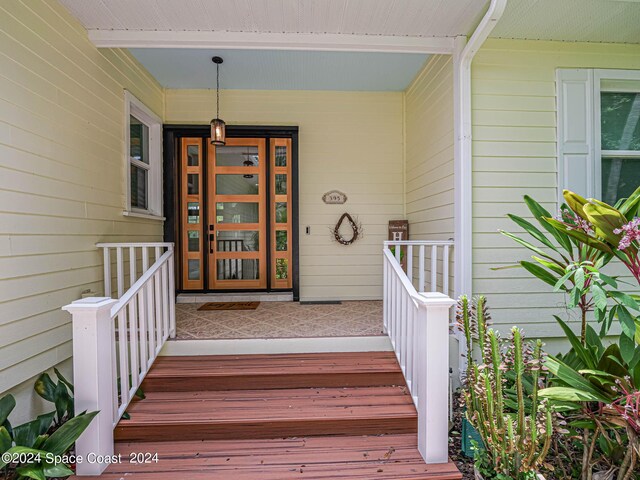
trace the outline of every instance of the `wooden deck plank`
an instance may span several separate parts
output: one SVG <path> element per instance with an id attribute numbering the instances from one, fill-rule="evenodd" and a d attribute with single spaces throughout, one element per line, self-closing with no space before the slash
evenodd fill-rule
<path id="1" fill-rule="evenodd" d="M 387 385 L 404 385 L 404 379 L 393 352 L 351 352 L 347 353 L 322 353 L 263 355 L 159 357 L 144 381 L 143 390 L 148 391 L 229 390 L 249 389 L 360 386 Z"/>
<path id="2" fill-rule="evenodd" d="M 166 438 L 168 429 L 179 438 L 192 440 L 201 439 L 270 438 L 305 435 L 411 433 L 416 431 L 417 413 L 410 397 L 404 387 L 347 388 L 264 390 L 183 392 L 150 392 L 145 400 L 138 401 L 129 406 L 130 420 L 121 420 L 116 429 L 116 438 L 120 440 L 161 440 Z"/>
<path id="3" fill-rule="evenodd" d="M 425 465 L 417 450 L 415 435 L 387 435 L 377 436 L 311 437 L 270 440 L 237 440 L 194 442 L 117 443 L 116 452 L 123 455 L 124 463 L 110 466 L 103 478 L 110 480 L 124 477 L 135 480 L 157 480 L 181 478 L 223 480 L 292 480 L 296 479 L 401 480 L 456 480 L 462 478 L 454 464 Z M 133 465 L 128 463 L 129 452 L 157 452 L 159 457 L 158 464 Z"/>

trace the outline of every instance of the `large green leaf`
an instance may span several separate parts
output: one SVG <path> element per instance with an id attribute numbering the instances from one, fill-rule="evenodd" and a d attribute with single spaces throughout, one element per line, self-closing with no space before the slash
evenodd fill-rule
<path id="1" fill-rule="evenodd" d="M 536 227 L 532 224 L 526 220 L 516 215 L 508 214 L 507 216 L 515 223 L 522 228 L 534 238 L 544 245 L 556 251 L 558 250 L 555 245 Z"/>
<path id="2" fill-rule="evenodd" d="M 0 454 L 4 453 L 12 447 L 12 439 L 8 431 L 4 426 L 0 426 Z"/>
<path id="3" fill-rule="evenodd" d="M 11 448 L 5 453 L 16 455 L 25 454 L 34 455 L 39 455 L 41 459 L 44 459 L 48 452 L 42 450 L 36 449 L 20 446 L 15 446 Z M 9 463 L 4 461 L 0 457 L 0 470 L 4 468 Z M 11 455 L 7 456 L 11 458 Z"/>
<path id="4" fill-rule="evenodd" d="M 560 276 L 564 275 L 565 271 L 564 268 L 557 264 L 543 259 L 534 255 L 532 258 L 541 265 L 547 268 Z"/>
<path id="5" fill-rule="evenodd" d="M 563 196 L 570 209 L 580 217 L 586 220 L 587 219 L 586 215 L 584 211 L 584 205 L 588 203 L 585 198 L 569 190 L 564 189 L 563 192 Z"/>
<path id="6" fill-rule="evenodd" d="M 630 338 L 634 338 L 636 331 L 636 327 L 634 319 L 627 309 L 623 305 L 618 305 L 613 307 L 616 311 L 617 316 L 619 320 L 624 334 Z"/>
<path id="7" fill-rule="evenodd" d="M 71 393 L 74 393 L 74 388 L 73 384 L 66 379 L 59 371 L 57 368 L 54 368 L 54 371 L 59 380 L 66 385 L 69 389 Z"/>
<path id="8" fill-rule="evenodd" d="M 588 246 L 609 254 L 614 254 L 613 250 L 605 243 L 595 238 L 590 236 L 579 230 L 569 228 L 561 222 L 552 218 L 545 219 L 552 225 L 563 231 L 571 237 Z"/>
<path id="9" fill-rule="evenodd" d="M 75 473 L 68 466 L 62 463 L 50 463 L 44 462 L 43 467 L 43 471 L 47 478 L 54 478 L 67 477 L 72 475 Z"/>
<path id="10" fill-rule="evenodd" d="M 69 403 L 71 398 L 68 392 L 67 388 L 65 384 L 60 381 L 56 386 L 54 393 L 54 401 L 58 422 L 62 421 L 69 407 Z"/>
<path id="11" fill-rule="evenodd" d="M 554 287 L 557 282 L 558 282 L 558 278 L 553 275 L 547 270 L 536 264 L 529 262 L 525 261 L 521 261 L 520 264 L 530 273 L 541 280 Z"/>
<path id="12" fill-rule="evenodd" d="M 46 480 L 46 476 L 44 472 L 41 464 L 30 464 L 32 465 L 27 465 L 17 468 L 16 472 L 23 477 L 31 478 L 35 480 Z"/>
<path id="13" fill-rule="evenodd" d="M 16 405 L 15 398 L 10 394 L 5 396 L 0 399 L 0 425 L 3 425 L 7 419 L 10 413 L 12 412 Z"/>
<path id="14" fill-rule="evenodd" d="M 559 264 L 559 262 L 539 248 L 528 242 L 520 238 L 515 235 L 510 233 L 503 230 L 499 230 L 499 232 L 508 237 L 512 239 L 523 246 L 529 249 L 538 255 L 548 259 L 554 262 Z"/>
<path id="15" fill-rule="evenodd" d="M 554 317 L 563 330 L 575 353 L 581 361 L 581 368 L 595 368 L 596 366 L 597 360 L 589 350 L 583 346 L 581 340 L 576 336 L 568 325 L 561 319 L 558 316 L 554 315 Z"/>
<path id="16" fill-rule="evenodd" d="M 640 205 L 640 186 L 617 208 L 630 222 L 635 216 L 638 216 L 638 209 Z"/>
<path id="17" fill-rule="evenodd" d="M 551 215 L 548 211 L 532 198 L 525 194 L 524 199 L 525 203 L 533 215 L 538 221 L 544 229 L 548 231 L 565 250 L 571 255 L 573 248 L 569 238 L 563 232 L 552 226 L 545 219 L 551 217 Z"/>
<path id="18" fill-rule="evenodd" d="M 34 389 L 37 394 L 46 400 L 53 403 L 55 400 L 55 394 L 56 384 L 52 381 L 50 377 L 47 373 L 43 373 L 36 381 L 34 385 Z"/>
<path id="19" fill-rule="evenodd" d="M 48 438 L 44 443 L 42 449 L 52 453 L 60 455 L 66 452 L 75 442 L 80 435 L 87 427 L 93 419 L 99 412 L 91 412 L 76 416 L 65 423 Z"/>
<path id="20" fill-rule="evenodd" d="M 587 379 L 578 372 L 553 356 L 549 356 L 544 364 L 549 370 L 553 374 L 568 387 L 581 391 L 586 395 L 605 403 L 610 403 L 611 399 L 598 389 L 594 387 L 588 379 Z"/>
<path id="21" fill-rule="evenodd" d="M 614 233 L 615 230 L 620 228 L 627 223 L 627 219 L 620 212 L 605 204 L 588 203 L 584 207 L 584 211 L 595 230 L 597 236 L 604 239 L 609 243 L 617 247 L 621 238 L 621 234 Z"/>
<path id="22" fill-rule="evenodd" d="M 549 387 L 539 391 L 539 396 L 542 397 L 560 401 L 571 402 L 589 402 L 602 401 L 600 396 L 583 390 L 567 387 Z"/>

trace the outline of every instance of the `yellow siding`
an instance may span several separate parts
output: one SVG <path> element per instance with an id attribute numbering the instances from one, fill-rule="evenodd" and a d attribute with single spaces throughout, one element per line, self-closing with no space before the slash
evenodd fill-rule
<path id="1" fill-rule="evenodd" d="M 230 124 L 287 125 L 299 127 L 300 215 L 300 274 L 301 296 L 302 300 L 325 299 L 379 299 L 382 293 L 382 268 L 381 245 L 387 237 L 388 220 L 403 218 L 403 182 L 402 93 L 224 90 L 221 94 L 221 116 Z M 166 90 L 166 124 L 205 124 L 210 121 L 215 104 L 214 92 L 206 90 Z M 333 241 L 330 231 L 344 211 L 358 217 L 364 228 L 364 237 L 349 247 L 342 246 Z M 349 197 L 346 205 L 325 205 L 320 197 L 332 188 L 342 191 Z M 311 226 L 311 235 L 305 235 L 305 226 Z"/>
<path id="2" fill-rule="evenodd" d="M 453 237 L 454 227 L 454 194 L 453 69 L 451 56 L 439 55 L 431 58 L 428 63 L 405 93 L 405 138 L 406 188 L 405 197 L 407 218 L 410 223 L 411 239 L 441 240 Z"/>
<path id="3" fill-rule="evenodd" d="M 7 0 L 0 3 L 0 393 L 69 358 L 71 354 L 70 317 L 59 308 L 77 298 L 85 288 L 101 292 L 102 260 L 94 244 L 100 240 L 155 241 L 162 239 L 162 222 L 122 217 L 125 206 L 125 171 L 123 157 L 124 108 L 123 89 L 128 89 L 159 115 L 163 113 L 163 90 L 153 77 L 123 50 L 98 50 L 88 41 L 86 31 L 66 10 L 53 0 L 23 2 Z"/>
<path id="4" fill-rule="evenodd" d="M 473 222 L 473 292 L 488 294 L 494 320 L 500 324 L 526 324 L 527 334 L 550 337 L 561 334 L 551 315 L 562 314 L 563 297 L 549 293 L 550 287 L 518 269 L 491 271 L 491 267 L 503 265 L 528 257 L 528 252 L 498 233 L 497 229 L 519 230 L 504 216 L 508 213 L 526 215 L 527 211 L 522 202 L 522 196 L 528 193 L 554 214 L 557 210 L 557 178 L 555 78 L 557 68 L 605 68 L 640 69 L 640 46 L 505 40 L 488 40 L 475 58 L 473 65 Z"/>

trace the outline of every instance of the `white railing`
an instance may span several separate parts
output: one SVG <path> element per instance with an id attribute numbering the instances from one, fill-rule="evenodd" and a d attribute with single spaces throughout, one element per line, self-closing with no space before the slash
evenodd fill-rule
<path id="1" fill-rule="evenodd" d="M 449 360 L 449 310 L 455 302 L 446 294 L 438 292 L 419 293 L 403 270 L 397 245 L 401 244 L 413 247 L 421 244 L 404 242 L 386 242 L 383 252 L 384 264 L 384 309 L 384 328 L 391 341 L 418 413 L 418 448 L 426 463 L 446 463 L 448 459 Z M 424 250 L 420 249 L 420 258 L 424 259 Z M 388 247 L 396 245 L 394 254 Z M 418 283 L 424 287 L 423 280 Z M 411 253 L 406 256 L 411 259 Z M 425 271 L 422 267 L 419 272 Z"/>
<path id="2" fill-rule="evenodd" d="M 77 475 L 99 475 L 108 465 L 107 460 L 114 451 L 114 429 L 168 338 L 175 336 L 174 247 L 169 243 L 137 244 L 97 244 L 104 249 L 105 266 L 105 297 L 91 297 L 76 301 L 62 308 L 72 314 L 73 342 L 73 358 L 76 411 L 100 411 L 98 415 L 76 442 L 76 454 L 86 460 L 77 464 Z M 111 299 L 111 266 L 110 251 L 116 249 L 116 275 L 118 299 Z M 124 292 L 125 278 L 124 251 L 128 252 L 128 289 Z M 106 461 L 88 461 L 90 454 Z M 141 250 L 141 257 L 136 256 L 137 250 Z M 141 260 L 141 270 L 137 262 Z"/>
<path id="3" fill-rule="evenodd" d="M 413 240 L 411 241 L 384 241 L 385 248 L 391 249 L 397 261 L 406 267 L 407 276 L 418 292 L 440 292 L 450 295 L 450 274 L 451 250 L 454 245 L 454 240 L 431 241 Z M 429 278 L 429 285 L 425 282 Z"/>

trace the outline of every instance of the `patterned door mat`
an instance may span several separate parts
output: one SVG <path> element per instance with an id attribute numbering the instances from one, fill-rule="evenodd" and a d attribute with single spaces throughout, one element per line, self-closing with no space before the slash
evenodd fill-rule
<path id="1" fill-rule="evenodd" d="M 255 302 L 209 302 L 204 304 L 198 308 L 198 311 L 212 311 L 235 310 L 255 310 L 261 303 L 257 301 Z"/>

